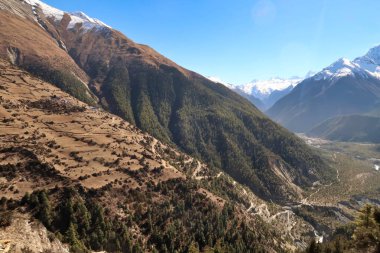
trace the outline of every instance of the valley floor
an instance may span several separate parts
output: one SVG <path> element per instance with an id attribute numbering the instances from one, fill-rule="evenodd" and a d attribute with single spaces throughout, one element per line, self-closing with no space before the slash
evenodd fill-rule
<path id="1" fill-rule="evenodd" d="M 312 219 L 313 223 L 317 224 L 317 230 L 324 231 L 325 228 L 333 229 L 349 222 L 354 218 L 356 211 L 366 203 L 380 205 L 380 173 L 378 169 L 380 154 L 380 145 L 362 143 L 334 142 L 326 140 L 301 136 L 309 145 L 320 150 L 324 156 L 329 162 L 336 172 L 336 178 L 330 183 L 322 186 L 319 182 L 315 182 L 309 196 L 301 201 L 302 203 L 299 205 L 301 212 L 297 214 L 303 216 L 307 219 Z"/>

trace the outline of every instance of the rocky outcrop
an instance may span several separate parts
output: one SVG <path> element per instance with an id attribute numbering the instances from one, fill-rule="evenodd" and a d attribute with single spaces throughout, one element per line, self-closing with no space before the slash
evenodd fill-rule
<path id="1" fill-rule="evenodd" d="M 67 245 L 62 244 L 54 235 L 47 231 L 45 227 L 39 222 L 31 219 L 28 215 L 18 213 L 13 216 L 12 222 L 10 226 L 4 228 L 0 228 L 0 253 L 21 253 L 28 251 L 26 252 L 39 253 L 44 252 L 65 253 L 69 253 L 69 249 Z"/>

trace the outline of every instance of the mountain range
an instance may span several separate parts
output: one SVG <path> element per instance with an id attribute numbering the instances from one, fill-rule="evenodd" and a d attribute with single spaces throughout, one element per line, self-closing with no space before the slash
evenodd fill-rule
<path id="1" fill-rule="evenodd" d="M 218 78 L 213 77 L 209 77 L 209 79 L 217 83 L 223 84 L 243 97 L 247 99 L 258 108 L 262 111 L 265 111 L 281 98 L 290 93 L 297 84 L 303 80 L 299 77 L 293 77 L 288 79 L 278 78 L 273 78 L 266 80 L 254 80 L 246 84 L 240 85 L 235 85 L 227 83 Z"/>
<path id="2" fill-rule="evenodd" d="M 293 212 L 282 208 L 286 203 L 300 207 L 314 185 L 331 183 L 336 173 L 321 154 L 298 137 L 270 119 L 249 102 L 225 86 L 184 68 L 145 45 L 138 44 L 104 23 L 81 12 L 69 13 L 57 9 L 37 0 L 1 0 L 0 5 L 0 94 L 0 180 L 2 197 L 0 208 L 0 237 L 6 235 L 21 250 L 65 252 L 87 252 L 91 251 L 124 252 L 206 252 L 211 248 L 219 252 L 281 252 L 293 247 L 303 247 L 316 233 L 313 225 Z M 30 244 L 27 238 L 35 240 Z"/>
<path id="3" fill-rule="evenodd" d="M 99 21 L 88 17 L 82 13 L 66 13 L 49 6 L 37 0 L 30 0 L 23 2 L 12 0 L 3 3 L 2 19 L 7 20 L 7 25 L 0 27 L 1 50 L 0 55 L 33 74 L 51 83 L 88 104 L 99 106 L 123 118 L 162 141 L 178 147 L 186 153 L 199 158 L 211 166 L 221 168 L 236 180 L 247 185 L 259 196 L 279 201 L 294 200 L 299 199 L 302 194 L 302 187 L 311 186 L 313 182 L 324 178 L 327 166 L 317 154 L 294 135 L 273 122 L 248 102 L 221 84 L 217 84 L 202 76 L 179 66 L 147 46 L 137 44 L 122 34 Z"/>
<path id="4" fill-rule="evenodd" d="M 252 82 L 236 87 L 236 90 L 244 94 L 255 97 L 261 101 L 264 106 L 259 109 L 265 110 L 269 108 L 278 100 L 289 93 L 298 83 L 302 81 L 302 78 L 298 77 L 293 77 L 288 79 L 278 78 L 273 78 L 266 80 L 253 80 Z"/>
<path id="5" fill-rule="evenodd" d="M 312 77 L 256 81 L 240 86 L 230 85 L 216 78 L 208 78 L 180 66 L 148 46 L 137 43 L 103 22 L 80 12 L 65 12 L 37 0 L 0 0 L 0 252 L 33 252 L 82 253 L 99 252 L 132 253 L 153 252 L 187 253 L 212 252 L 308 252 L 321 246 L 325 252 L 338 252 L 340 244 L 329 242 L 329 238 L 339 237 L 342 232 L 349 241 L 357 233 L 349 223 L 355 217 L 355 210 L 365 203 L 377 204 L 379 195 L 378 150 L 376 145 L 342 144 L 294 134 L 262 113 L 269 105 L 290 113 L 281 117 L 289 124 L 310 114 L 311 121 L 320 117 L 317 110 L 337 110 L 336 117 L 323 119 L 305 131 L 307 135 L 347 141 L 377 141 L 380 113 L 377 101 L 377 53 L 380 49 L 374 48 L 365 56 L 352 61 L 342 59 Z M 376 209 L 372 209 L 373 217 L 378 218 Z M 353 112 L 341 114 L 350 107 Z M 371 228 L 374 235 L 379 231 Z M 354 102 L 348 107 L 350 98 Z M 297 100 L 288 102 L 289 97 Z M 327 245 L 320 244 L 327 239 Z"/>
<path id="6" fill-rule="evenodd" d="M 344 116 L 344 122 L 354 121 L 354 119 L 347 121 L 351 114 L 366 114 L 378 108 L 380 100 L 380 45 L 369 50 L 367 54 L 352 61 L 342 58 L 332 64 L 313 76 L 302 81 L 293 91 L 273 105 L 267 112 L 269 116 L 289 129 L 296 132 L 305 132 L 312 131 L 314 134 L 321 131 L 311 130 L 323 122 L 332 118 Z M 323 128 L 334 125 L 338 122 L 342 123 L 343 118 L 330 120 Z"/>

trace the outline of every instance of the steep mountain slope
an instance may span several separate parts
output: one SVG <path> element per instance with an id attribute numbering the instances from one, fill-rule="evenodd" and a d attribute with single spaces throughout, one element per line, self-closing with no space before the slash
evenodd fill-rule
<path id="1" fill-rule="evenodd" d="M 346 59 L 340 59 L 314 76 L 303 81 L 288 95 L 277 102 L 273 107 L 268 110 L 268 115 L 286 127 L 297 132 L 306 132 L 322 122 L 332 117 L 352 114 L 365 113 L 374 109 L 378 104 L 380 100 L 379 58 L 380 52 L 380 47 L 374 47 L 365 56 L 357 58 L 353 61 Z"/>
<path id="2" fill-rule="evenodd" d="M 251 94 L 247 93 L 238 86 L 233 85 L 223 81 L 219 78 L 215 77 L 206 77 L 210 80 L 216 83 L 222 84 L 228 88 L 232 90 L 241 96 L 245 98 L 249 101 L 256 107 L 262 111 L 266 110 L 265 109 L 265 106 L 263 102 L 258 98 Z"/>
<path id="3" fill-rule="evenodd" d="M 86 73 L 76 65 L 74 61 L 67 53 L 63 42 L 52 38 L 50 34 L 46 31 L 48 24 L 42 18 L 37 20 L 38 9 L 20 1 L 0 1 L 0 19 L 6 24 L 0 26 L 0 56 L 4 59 L 9 59 L 12 63 L 22 67 L 47 79 L 51 79 L 59 87 L 71 93 L 76 93 L 81 100 L 91 104 L 96 104 L 96 98 L 92 95 L 87 86 L 89 79 Z"/>
<path id="4" fill-rule="evenodd" d="M 281 90 L 273 90 L 267 98 L 263 99 L 263 103 L 265 103 L 265 110 L 267 110 L 270 108 L 278 101 L 282 98 L 289 94 L 294 88 L 294 86 L 290 86 L 286 88 Z"/>
<path id="5" fill-rule="evenodd" d="M 89 252 L 86 250 L 114 252 L 190 252 L 189 248 L 205 250 L 212 248 L 222 252 L 282 252 L 292 246 L 305 246 L 314 228 L 296 216 L 290 210 L 285 211 L 276 205 L 267 203 L 217 169 L 213 169 L 195 159 L 164 144 L 118 117 L 85 104 L 54 87 L 7 63 L 0 61 L 0 192 L 2 197 L 0 207 L 0 245 L 24 252 L 40 252 L 44 251 L 67 252 L 68 245 L 73 252 Z"/>
<path id="6" fill-rule="evenodd" d="M 247 99 L 256 107 L 262 111 L 265 111 L 266 106 L 265 105 L 261 100 L 253 95 L 248 94 L 241 90 L 241 89 L 237 87 L 235 88 L 231 89 L 241 96 Z"/>
<path id="7" fill-rule="evenodd" d="M 167 143 L 175 144 L 187 153 L 196 156 L 212 166 L 221 168 L 238 181 L 247 185 L 259 195 L 276 201 L 299 200 L 303 192 L 302 188 L 311 186 L 313 182 L 327 178 L 330 171 L 322 159 L 294 135 L 271 121 L 248 102 L 222 85 L 213 82 L 193 72 L 184 69 L 147 46 L 136 44 L 122 34 L 97 21 L 82 14 L 68 14 L 48 6 L 37 0 L 31 0 L 27 3 L 16 0 L 8 0 L 12 12 L 17 13 L 14 6 L 21 9 L 27 9 L 31 16 L 26 20 L 15 14 L 11 15 L 3 8 L 4 20 L 9 18 L 18 22 L 27 22 L 31 30 L 39 30 L 38 33 L 26 33 L 15 27 L 0 34 L 3 41 L 8 41 L 9 47 L 18 48 L 18 57 L 23 60 L 41 49 L 34 47 L 29 50 L 21 45 L 13 45 L 11 38 L 16 34 L 26 40 L 38 40 L 40 33 L 44 33 L 49 42 L 43 50 L 64 53 L 74 59 L 73 68 L 79 68 L 87 74 L 89 80 L 88 85 L 99 100 L 100 105 Z M 79 84 L 71 82 L 59 82 L 62 75 L 54 73 L 46 77 L 46 71 L 50 73 L 50 66 L 44 66 L 36 70 L 39 60 L 28 64 L 21 62 L 19 65 L 46 80 L 50 81 L 78 98 L 85 98 L 89 93 L 81 89 Z M 61 73 L 71 68 L 66 68 L 57 70 Z M 77 76 L 71 71 L 71 76 Z M 75 89 L 70 89 L 74 85 Z"/>
<path id="8" fill-rule="evenodd" d="M 364 115 L 349 115 L 347 116 L 342 116 L 329 119 L 320 124 L 308 132 L 307 135 L 331 140 L 344 141 L 365 142 L 380 143 L 380 118 Z"/>

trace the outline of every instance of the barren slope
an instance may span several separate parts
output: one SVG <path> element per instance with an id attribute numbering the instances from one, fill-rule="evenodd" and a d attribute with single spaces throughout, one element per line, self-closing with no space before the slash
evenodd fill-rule
<path id="1" fill-rule="evenodd" d="M 78 98 L 88 103 L 96 103 L 96 99 L 91 93 L 87 86 L 89 79 L 87 75 L 81 68 L 76 65 L 74 61 L 68 54 L 63 42 L 54 38 L 48 31 L 49 24 L 43 15 L 38 15 L 39 9 L 32 9 L 30 5 L 18 0 L 4 0 L 0 2 L 0 19 L 2 23 L 0 26 L 0 56 L 4 59 L 9 59 L 12 63 L 22 67 L 34 73 L 42 76 L 46 79 L 54 79 L 56 85 L 68 92 L 72 94 L 81 94 Z"/>
<path id="2" fill-rule="evenodd" d="M 177 240 L 177 249 L 186 249 L 194 233 L 192 226 L 197 219 L 204 219 L 212 227 L 214 222 L 219 222 L 225 219 L 227 225 L 216 238 L 225 238 L 224 247 L 234 247 L 236 241 L 228 238 L 236 233 L 251 234 L 252 238 L 248 241 L 243 242 L 244 247 L 271 251 L 286 247 L 305 246 L 305 242 L 312 236 L 313 228 L 289 211 L 284 211 L 281 207 L 267 203 L 217 169 L 211 169 L 197 160 L 163 144 L 120 118 L 96 108 L 88 106 L 53 86 L 38 79 L 0 60 L 0 191 L 3 198 L 0 210 L 4 218 L 10 209 L 14 216 L 11 227 L 0 231 L 5 240 L 10 240 L 14 247 L 17 239 L 18 247 L 28 246 L 28 242 L 21 243 L 19 239 L 22 235 L 13 234 L 12 229 L 25 223 L 30 215 L 39 218 L 37 209 L 22 197 L 33 192 L 35 197 L 45 191 L 53 210 L 60 210 L 67 201 L 76 201 L 88 203 L 97 203 L 108 211 L 107 222 L 126 222 L 131 240 L 143 248 L 153 244 L 158 250 L 168 246 L 165 241 L 157 241 L 146 227 L 147 217 L 151 217 L 155 228 L 162 231 L 162 236 L 170 232 L 170 226 L 164 225 L 181 220 L 184 232 Z M 216 241 L 201 243 L 200 238 L 194 237 L 200 247 L 213 246 Z M 59 232 L 65 235 L 65 230 L 51 225 L 50 230 L 56 234 Z M 73 200 L 67 199 L 67 192 L 75 192 Z M 286 231 L 282 233 L 275 232 L 274 227 L 280 229 L 287 227 Z M 106 243 L 95 250 L 108 249 Z M 228 216 L 218 217 L 228 210 Z M 55 213 L 53 220 L 61 217 Z M 2 217 L 0 224 L 5 225 Z M 71 243 L 63 237 L 64 242 Z"/>

